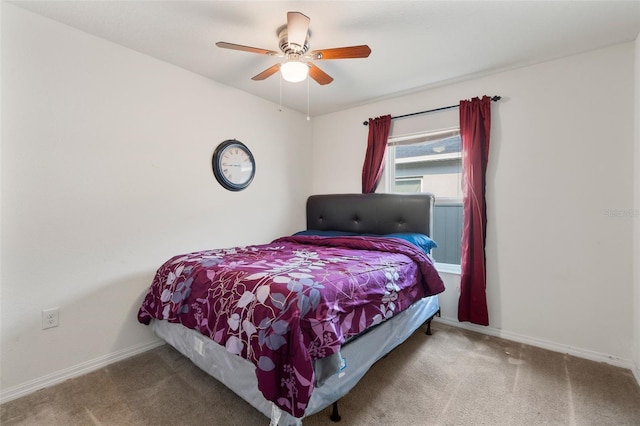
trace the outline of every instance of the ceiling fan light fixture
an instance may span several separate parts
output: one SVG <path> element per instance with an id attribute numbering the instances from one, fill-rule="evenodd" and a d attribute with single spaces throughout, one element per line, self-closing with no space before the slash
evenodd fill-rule
<path id="1" fill-rule="evenodd" d="M 284 80 L 290 82 L 294 83 L 304 81 L 307 77 L 309 73 L 309 69 L 308 65 L 298 60 L 289 60 L 280 66 L 281 75 Z"/>

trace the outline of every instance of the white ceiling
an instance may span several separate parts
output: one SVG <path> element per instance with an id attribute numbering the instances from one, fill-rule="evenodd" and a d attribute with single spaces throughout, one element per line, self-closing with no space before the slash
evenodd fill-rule
<path id="1" fill-rule="evenodd" d="M 218 48 L 214 42 L 224 41 L 278 51 L 277 29 L 286 23 L 286 11 L 299 11 L 310 17 L 310 50 L 366 44 L 373 50 L 369 58 L 322 61 L 314 62 L 336 80 L 324 87 L 310 81 L 310 116 L 321 115 L 391 96 L 456 80 L 535 63 L 635 39 L 640 32 L 640 1 L 322 1 L 275 2 L 269 1 L 29 1 L 11 3 L 105 39 L 271 101 L 307 114 L 307 83 L 282 83 L 278 73 L 264 81 L 251 81 L 252 77 L 282 59 L 274 57 Z"/>

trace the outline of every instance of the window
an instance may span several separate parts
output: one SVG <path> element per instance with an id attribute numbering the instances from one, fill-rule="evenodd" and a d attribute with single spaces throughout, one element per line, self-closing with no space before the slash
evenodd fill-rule
<path id="1" fill-rule="evenodd" d="M 389 140 L 386 170 L 388 187 L 391 192 L 415 193 L 420 192 L 432 192 L 436 197 L 433 221 L 433 239 L 438 243 L 438 247 L 431 254 L 438 264 L 460 265 L 460 246 L 462 227 L 462 192 L 461 141 L 458 128 L 388 138 Z"/>

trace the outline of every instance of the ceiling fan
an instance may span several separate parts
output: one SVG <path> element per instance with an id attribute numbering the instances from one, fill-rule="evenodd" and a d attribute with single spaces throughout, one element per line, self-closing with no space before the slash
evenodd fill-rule
<path id="1" fill-rule="evenodd" d="M 332 82 L 334 79 L 310 61 L 321 60 L 361 58 L 367 58 L 372 50 L 366 45 L 351 46 L 309 51 L 309 28 L 310 18 L 299 12 L 287 12 L 287 25 L 282 27 L 278 33 L 280 53 L 276 51 L 225 42 L 216 42 L 217 47 L 243 51 L 277 57 L 286 57 L 286 61 L 272 66 L 254 76 L 252 80 L 263 80 L 280 71 L 284 79 L 291 82 L 301 82 L 309 76 L 322 86 Z"/>

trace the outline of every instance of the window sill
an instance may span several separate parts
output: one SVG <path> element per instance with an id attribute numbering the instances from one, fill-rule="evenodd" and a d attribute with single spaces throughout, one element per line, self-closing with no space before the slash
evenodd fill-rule
<path id="1" fill-rule="evenodd" d="M 440 273 L 444 273 L 457 275 L 461 275 L 461 269 L 460 265 L 452 264 L 439 263 L 435 263 L 436 270 Z"/>

